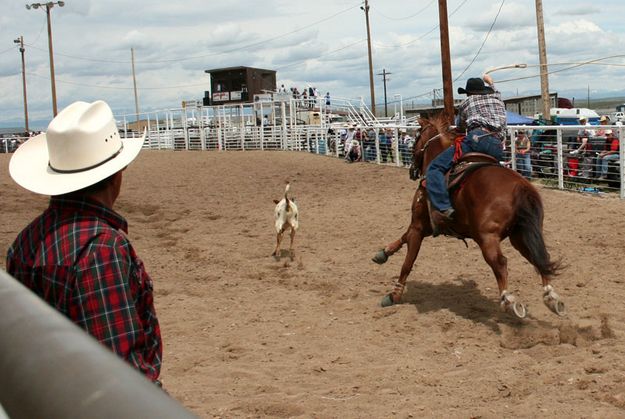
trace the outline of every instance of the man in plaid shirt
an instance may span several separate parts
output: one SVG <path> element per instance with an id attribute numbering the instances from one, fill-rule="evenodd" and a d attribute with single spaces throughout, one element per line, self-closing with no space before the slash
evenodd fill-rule
<path id="1" fill-rule="evenodd" d="M 486 75 L 482 78 L 469 78 L 465 89 L 459 88 L 458 93 L 467 94 L 467 98 L 459 105 L 458 120 L 458 126 L 459 130 L 468 132 L 461 145 L 463 153 L 470 152 L 478 152 L 491 155 L 498 161 L 502 161 L 503 143 L 506 126 L 506 115 L 505 106 L 501 98 L 501 94 L 494 88 L 494 83 L 490 75 Z M 431 204 L 433 208 L 431 212 L 434 237 L 440 233 L 441 228 L 452 221 L 454 212 L 447 189 L 444 174 L 452 168 L 455 149 L 453 145 L 433 160 L 428 168 L 426 176 L 426 186 Z"/>
<path id="2" fill-rule="evenodd" d="M 160 330 L 153 303 L 153 283 L 126 236 L 128 228 L 126 220 L 112 209 L 120 192 L 123 169 L 137 156 L 144 139 L 120 139 L 110 108 L 103 101 L 91 103 L 76 102 L 65 109 L 51 122 L 46 133 L 30 139 L 19 148 L 11 159 L 10 174 L 18 184 L 34 192 L 52 196 L 48 208 L 22 231 L 9 249 L 7 257 L 7 271 L 35 293 L 126 361 L 149 379 L 157 383 L 161 367 L 162 345 Z"/>

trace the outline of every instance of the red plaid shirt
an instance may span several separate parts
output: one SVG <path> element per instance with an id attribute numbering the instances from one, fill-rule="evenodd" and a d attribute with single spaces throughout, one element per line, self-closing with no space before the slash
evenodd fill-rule
<path id="1" fill-rule="evenodd" d="M 115 212 L 92 201 L 79 201 L 52 197 L 48 208 L 20 233 L 8 251 L 6 267 L 8 272 L 52 306 L 89 333 L 152 380 L 156 380 L 160 372 L 162 349 L 160 330 L 153 303 L 153 288 L 152 281 L 126 236 L 127 230 L 127 221 Z"/>
<path id="2" fill-rule="evenodd" d="M 469 95 L 459 106 L 458 111 L 458 125 L 460 129 L 469 131 L 473 129 L 485 129 L 491 132 L 500 139 L 504 138 L 505 134 L 504 132 L 507 126 L 507 119 L 505 106 L 501 98 L 501 94 L 495 89 L 494 93 Z"/>

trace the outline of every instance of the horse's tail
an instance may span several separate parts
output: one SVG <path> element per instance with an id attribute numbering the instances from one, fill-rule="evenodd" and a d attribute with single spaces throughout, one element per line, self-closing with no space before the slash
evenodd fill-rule
<path id="1" fill-rule="evenodd" d="M 557 260 L 552 260 L 545 244 L 542 230 L 544 213 L 541 197 L 536 189 L 528 184 L 518 184 L 515 195 L 516 221 L 512 228 L 510 236 L 521 242 L 520 243 L 526 252 L 521 252 L 535 268 L 538 273 L 544 276 L 554 276 L 558 274 L 562 267 L 561 261 Z"/>

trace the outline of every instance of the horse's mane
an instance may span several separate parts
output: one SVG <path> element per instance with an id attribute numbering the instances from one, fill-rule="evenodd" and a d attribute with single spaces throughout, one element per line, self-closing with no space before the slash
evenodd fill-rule
<path id="1" fill-rule="evenodd" d="M 434 127 L 440 135 L 440 140 L 444 148 L 449 147 L 453 141 L 455 136 L 455 131 L 449 129 L 450 125 L 451 125 L 449 120 L 444 113 L 441 112 L 430 117 L 426 118 L 419 118 L 419 126 L 424 127 L 430 125 Z"/>

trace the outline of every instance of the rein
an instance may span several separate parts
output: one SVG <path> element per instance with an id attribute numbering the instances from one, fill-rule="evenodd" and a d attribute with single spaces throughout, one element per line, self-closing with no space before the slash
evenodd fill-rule
<path id="1" fill-rule="evenodd" d="M 442 136 L 441 135 L 440 133 L 430 138 L 424 145 L 419 152 L 422 153 L 425 151 L 432 141 Z"/>
<path id="2" fill-rule="evenodd" d="M 413 154 L 413 161 L 409 171 L 409 175 L 411 180 L 417 180 L 422 181 L 425 177 L 425 173 L 421 168 L 417 168 L 416 163 L 415 156 L 419 155 L 420 159 L 419 166 L 423 166 L 424 152 L 429 146 L 432 141 L 442 136 L 440 132 L 434 136 L 427 140 L 421 149 L 417 151 Z"/>

